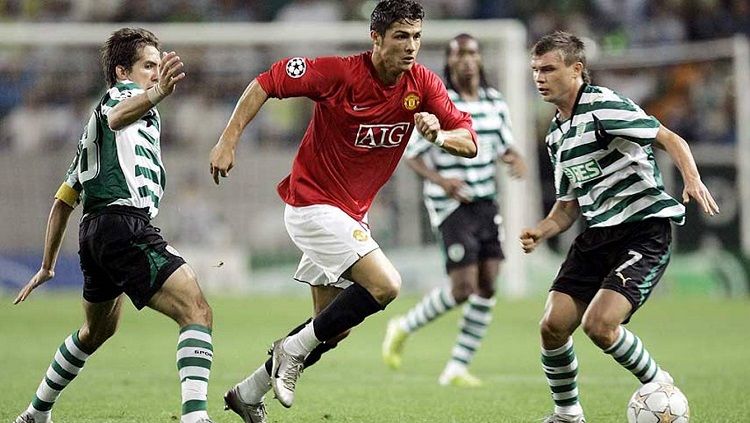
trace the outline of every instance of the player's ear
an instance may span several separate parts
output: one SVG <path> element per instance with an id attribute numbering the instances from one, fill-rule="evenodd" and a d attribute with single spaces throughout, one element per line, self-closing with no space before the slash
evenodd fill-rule
<path id="1" fill-rule="evenodd" d="M 117 79 L 120 80 L 128 79 L 128 76 L 129 72 L 125 67 L 121 65 L 117 65 L 115 70 Z"/>
<path id="2" fill-rule="evenodd" d="M 375 45 L 379 47 L 382 45 L 382 36 L 376 31 L 371 29 L 370 33 L 370 37 L 374 44 Z"/>

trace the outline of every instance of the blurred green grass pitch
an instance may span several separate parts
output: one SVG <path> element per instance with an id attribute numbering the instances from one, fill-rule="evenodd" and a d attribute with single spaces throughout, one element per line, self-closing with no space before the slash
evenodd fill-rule
<path id="1" fill-rule="evenodd" d="M 544 297 L 517 302 L 498 301 L 490 331 L 471 369 L 486 382 L 484 388 L 465 390 L 437 386 L 437 378 L 448 357 L 456 335 L 457 312 L 449 314 L 408 339 L 403 369 L 397 372 L 387 369 L 380 360 L 380 345 L 387 319 L 409 308 L 419 298 L 410 296 L 397 299 L 386 311 L 368 319 L 344 342 L 301 376 L 295 405 L 288 411 L 267 395 L 270 422 L 392 422 L 411 423 L 538 422 L 551 408 L 551 399 L 540 368 L 537 323 L 543 307 Z M 628 327 L 641 337 L 658 362 L 674 376 L 677 384 L 689 398 L 694 422 L 716 423 L 750 421 L 750 403 L 747 399 L 750 350 L 750 301 L 725 299 L 691 298 L 653 298 Z M 89 360 L 80 376 L 61 396 L 52 414 L 56 423 L 159 422 L 179 421 L 180 396 L 175 363 L 177 328 L 172 321 L 148 309 L 138 313 L 127 303 L 119 333 Z M 80 326 L 82 314 L 78 295 L 37 293 L 21 306 L 11 306 L 9 297 L 0 297 L 0 374 L 4 394 L 0 396 L 0 422 L 9 422 L 27 406 L 55 351 L 66 336 Z M 259 297 L 233 298 L 210 296 L 214 317 L 215 356 L 209 395 L 209 412 L 216 423 L 241 421 L 234 414 L 223 411 L 222 392 L 258 367 L 266 358 L 265 351 L 272 341 L 306 318 L 312 307 L 308 297 Z M 626 402 L 638 385 L 636 379 L 593 346 L 582 333 L 575 337 L 580 369 L 579 385 L 588 420 L 595 423 L 624 422 Z"/>

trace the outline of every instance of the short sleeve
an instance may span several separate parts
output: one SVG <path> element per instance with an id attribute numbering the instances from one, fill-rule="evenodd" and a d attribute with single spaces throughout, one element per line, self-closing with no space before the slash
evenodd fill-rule
<path id="1" fill-rule="evenodd" d="M 610 137 L 620 137 L 634 142 L 642 146 L 651 145 L 655 139 L 660 127 L 660 122 L 654 117 L 647 114 L 637 105 L 632 100 L 618 95 L 618 100 L 611 100 L 598 102 L 592 114 L 596 123 L 597 136 L 602 131 Z"/>
<path id="2" fill-rule="evenodd" d="M 267 71 L 262 73 L 257 77 L 257 81 L 268 95 L 275 98 L 306 97 L 318 101 L 335 95 L 345 77 L 342 70 L 346 68 L 346 58 L 338 57 L 325 57 L 312 59 L 303 57 L 294 57 L 284 59 L 273 64 Z"/>

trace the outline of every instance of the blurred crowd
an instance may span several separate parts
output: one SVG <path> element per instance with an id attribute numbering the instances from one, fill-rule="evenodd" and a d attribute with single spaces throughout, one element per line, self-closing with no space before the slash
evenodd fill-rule
<path id="1" fill-rule="evenodd" d="M 529 42 L 556 29 L 569 30 L 595 43 L 600 50 L 611 52 L 633 47 L 655 46 L 728 37 L 738 33 L 750 35 L 750 0 L 422 0 L 428 19 L 479 19 L 512 18 L 522 20 L 529 29 Z M 104 88 L 98 66 L 97 48 L 63 47 L 14 48 L 0 46 L 0 150 L 35 151 L 68 147 L 69 141 L 78 139 L 82 123 Z M 128 0 L 0 0 L 0 25 L 4 22 L 207 22 L 318 21 L 366 20 L 376 1 L 372 0 Z M 625 94 L 632 97 L 669 126 L 697 142 L 734 143 L 733 114 L 734 92 L 731 77 L 731 62 L 727 60 L 707 63 L 692 63 L 661 68 L 594 72 L 595 83 L 617 87 Z M 275 60 L 286 55 L 277 48 L 226 47 L 218 50 L 195 47 L 179 51 L 188 66 L 189 78 L 181 85 L 180 102 L 165 102 L 159 109 L 169 122 L 163 133 L 165 144 L 176 147 L 207 147 L 215 141 L 230 113 L 237 98 L 249 80 Z M 309 101 L 275 102 L 244 135 L 260 148 L 296 147 L 310 112 Z M 548 112 L 539 124 L 543 131 L 549 119 Z M 694 123 L 696 115 L 703 116 L 700 124 Z"/>

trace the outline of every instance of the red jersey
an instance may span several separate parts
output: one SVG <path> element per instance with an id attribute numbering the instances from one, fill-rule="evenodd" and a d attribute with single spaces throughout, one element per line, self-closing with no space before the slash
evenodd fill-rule
<path id="1" fill-rule="evenodd" d="M 387 86 L 379 79 L 371 60 L 371 51 L 347 57 L 290 58 L 279 61 L 256 78 L 269 97 L 283 98 L 304 96 L 316 101 L 313 116 L 303 137 L 289 175 L 279 183 L 277 190 L 284 202 L 293 206 L 324 204 L 336 206 L 356 220 L 362 220 L 369 209 L 375 196 L 393 173 L 405 149 L 414 127 L 414 113 L 426 111 L 435 115 L 445 131 L 464 127 L 470 131 L 476 144 L 476 135 L 472 129 L 470 115 L 458 110 L 450 100 L 443 83 L 435 73 L 416 62 L 393 86 Z"/>

